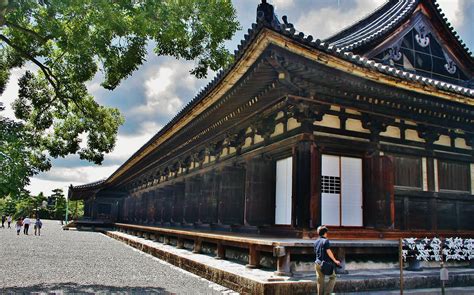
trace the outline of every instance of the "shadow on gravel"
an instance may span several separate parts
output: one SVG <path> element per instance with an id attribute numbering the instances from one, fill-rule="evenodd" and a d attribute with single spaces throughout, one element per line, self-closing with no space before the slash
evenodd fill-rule
<path id="1" fill-rule="evenodd" d="M 0 294 L 72 294 L 98 294 L 96 293 L 106 294 L 110 293 L 117 294 L 173 294 L 160 287 L 131 287 L 125 286 L 121 287 L 102 285 L 80 285 L 73 283 L 61 283 L 57 284 L 39 284 L 26 287 L 19 287 L 0 289 Z"/>

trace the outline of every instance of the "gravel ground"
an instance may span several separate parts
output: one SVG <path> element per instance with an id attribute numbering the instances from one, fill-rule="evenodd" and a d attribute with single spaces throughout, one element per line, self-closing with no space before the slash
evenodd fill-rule
<path id="1" fill-rule="evenodd" d="M 0 293 L 26 293 L 35 292 L 52 294 L 73 293 L 158 294 L 236 294 L 230 290 L 175 267 L 152 256 L 141 252 L 99 233 L 72 231 L 62 231 L 59 222 L 44 220 L 41 236 L 34 236 L 34 232 L 30 227 L 30 236 L 23 235 L 17 236 L 14 229 L 0 229 Z"/>

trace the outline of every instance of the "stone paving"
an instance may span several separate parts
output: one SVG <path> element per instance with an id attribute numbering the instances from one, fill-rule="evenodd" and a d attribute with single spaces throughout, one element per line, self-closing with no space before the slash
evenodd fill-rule
<path id="1" fill-rule="evenodd" d="M 14 229 L 0 229 L 0 294 L 27 293 L 35 292 L 52 294 L 75 293 L 156 294 L 237 294 L 233 291 L 187 272 L 99 233 L 75 231 L 63 231 L 59 222 L 44 220 L 41 236 L 34 236 L 34 232 L 31 228 L 28 236 L 22 234 L 18 237 Z"/>

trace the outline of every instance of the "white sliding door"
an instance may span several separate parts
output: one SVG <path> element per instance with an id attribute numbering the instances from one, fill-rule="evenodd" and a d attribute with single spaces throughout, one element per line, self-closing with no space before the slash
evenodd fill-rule
<path id="1" fill-rule="evenodd" d="M 322 224 L 327 225 L 333 225 L 340 226 L 340 158 L 339 156 L 322 155 L 322 188 L 321 201 Z"/>
<path id="2" fill-rule="evenodd" d="M 334 156 L 332 155 L 322 155 L 321 180 L 321 212 L 322 224 L 337 226 L 363 226 L 362 213 L 362 159 L 358 158 Z"/>
<path id="3" fill-rule="evenodd" d="M 362 226 L 362 159 L 358 158 L 341 157 L 341 172 L 342 176 L 341 191 L 341 200 L 342 226 Z"/>
<path id="4" fill-rule="evenodd" d="M 292 157 L 291 157 L 276 161 L 276 185 L 275 196 L 276 200 L 275 205 L 275 224 L 280 225 L 291 225 L 292 197 L 292 166 L 293 164 Z"/>

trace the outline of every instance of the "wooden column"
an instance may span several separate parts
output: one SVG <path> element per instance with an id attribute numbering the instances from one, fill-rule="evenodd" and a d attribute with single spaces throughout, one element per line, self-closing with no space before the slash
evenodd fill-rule
<path id="1" fill-rule="evenodd" d="M 194 240 L 194 244 L 193 248 L 192 253 L 201 253 L 202 245 L 202 241 L 198 238 Z"/>
<path id="2" fill-rule="evenodd" d="M 176 248 L 179 249 L 183 249 L 184 247 L 184 240 L 182 238 L 178 237 L 177 239 L 177 243 Z"/>
<path id="3" fill-rule="evenodd" d="M 225 259 L 225 247 L 222 243 L 218 242 L 217 245 L 216 254 L 215 259 Z"/>
<path id="4" fill-rule="evenodd" d="M 275 175 L 274 166 L 271 159 L 260 155 L 259 157 L 248 159 L 246 163 L 245 196 L 245 210 L 244 223 L 247 225 L 258 226 L 274 224 L 275 215 L 275 200 L 273 184 Z"/>
<path id="5" fill-rule="evenodd" d="M 259 266 L 260 255 L 259 251 L 257 251 L 256 245 L 252 244 L 249 246 L 249 250 L 248 257 L 249 261 L 247 265 L 245 266 L 248 268 L 258 268 Z"/>
<path id="6" fill-rule="evenodd" d="M 310 227 L 315 228 L 321 225 L 321 153 L 314 143 L 311 146 L 311 188 L 310 211 Z"/>
<path id="7" fill-rule="evenodd" d="M 301 228 L 308 228 L 313 225 L 310 224 L 311 198 L 311 172 L 312 174 L 311 165 L 311 157 L 312 141 L 302 141 L 298 143 L 296 150 L 296 161 L 294 177 L 293 181 L 295 190 L 294 196 L 296 199 L 295 206 L 296 204 L 296 225 Z"/>
<path id="8" fill-rule="evenodd" d="M 274 251 L 274 256 L 277 256 L 277 270 L 275 271 L 275 275 L 280 276 L 291 276 L 292 274 L 290 268 L 290 253 L 283 247 L 276 247 L 278 251 L 275 251 L 275 248 Z"/>

